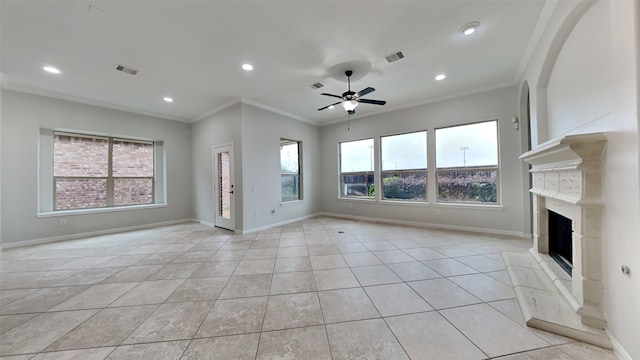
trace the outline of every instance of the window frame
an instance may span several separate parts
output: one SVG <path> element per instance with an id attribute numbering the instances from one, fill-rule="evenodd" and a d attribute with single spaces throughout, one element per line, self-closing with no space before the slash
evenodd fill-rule
<path id="1" fill-rule="evenodd" d="M 113 207 L 137 205 L 144 205 L 153 204 L 155 201 L 155 180 L 156 176 L 155 171 L 156 155 L 155 151 L 152 151 L 152 160 L 151 160 L 153 167 L 151 176 L 140 176 L 136 177 L 130 176 L 113 176 L 113 146 L 115 142 L 121 142 L 138 143 L 151 145 L 151 148 L 154 149 L 155 145 L 153 141 L 142 140 L 138 139 L 132 139 L 120 137 L 110 137 L 110 157 L 109 157 L 111 166 L 109 167 L 110 173 L 110 177 L 113 181 L 113 199 L 114 203 Z M 116 196 L 116 183 L 115 185 L 117 179 L 151 179 L 151 202 L 147 203 L 133 204 L 127 204 L 117 205 L 115 204 Z"/>
<path id="2" fill-rule="evenodd" d="M 52 189 L 51 196 L 52 205 L 49 211 L 44 211 L 44 213 L 41 208 L 38 217 L 46 217 L 47 214 L 70 213 L 87 213 L 151 207 L 166 206 L 160 200 L 157 193 L 158 181 L 158 165 L 164 170 L 164 164 L 160 165 L 157 157 L 158 153 L 162 146 L 162 142 L 158 142 L 153 140 L 131 138 L 120 136 L 112 136 L 62 130 L 49 130 L 41 129 L 41 135 L 51 134 L 51 169 L 50 167 Z M 107 177 L 66 176 L 55 176 L 55 169 L 54 161 L 55 151 L 55 136 L 65 136 L 80 137 L 96 139 L 103 139 L 107 140 L 108 150 L 108 173 Z M 66 179 L 106 179 L 107 186 L 106 191 L 106 206 L 73 208 L 57 209 L 57 201 L 56 184 L 58 180 L 63 180 Z M 122 142 L 126 142 L 150 144 L 152 148 L 152 156 L 153 172 L 152 176 L 137 177 L 125 176 L 113 176 L 113 144 L 118 141 Z M 151 201 L 147 203 L 115 205 L 115 185 L 116 179 L 151 179 Z M 162 178 L 160 182 L 163 187 L 165 182 Z M 42 200 L 40 195 L 37 197 Z"/>
<path id="3" fill-rule="evenodd" d="M 388 203 L 393 202 L 423 204 L 429 203 L 429 185 L 428 187 L 429 179 L 429 141 L 428 139 L 429 131 L 425 129 L 418 130 L 392 134 L 384 135 L 379 136 L 379 145 L 379 182 L 381 191 L 379 197 L 380 201 Z M 421 133 L 424 132 L 425 140 L 425 166 L 424 170 L 425 178 L 425 199 L 410 199 L 386 198 L 384 194 L 384 173 L 395 171 L 393 170 L 383 170 L 383 138 L 388 137 L 398 136 L 419 133 Z M 416 170 L 423 170 L 421 169 L 399 169 L 398 172 Z"/>
<path id="4" fill-rule="evenodd" d="M 285 138 L 280 138 L 280 147 L 293 144 L 297 144 L 298 162 L 298 170 L 297 174 L 291 173 L 284 173 L 282 166 L 282 154 L 280 154 L 280 187 L 281 195 L 280 197 L 281 205 L 284 205 L 303 201 L 304 197 L 303 192 L 303 150 L 302 141 L 298 140 L 294 140 Z M 282 184 L 282 180 L 283 176 L 297 176 L 297 184 L 298 194 L 297 198 L 285 199 Z"/>
<path id="5" fill-rule="evenodd" d="M 378 153 L 378 144 L 379 138 L 373 137 L 365 138 L 343 141 L 338 143 L 338 175 L 339 179 L 338 184 L 338 198 L 353 201 L 377 201 L 378 195 L 375 189 L 377 186 L 377 178 L 376 174 L 377 164 L 376 158 Z M 369 171 L 342 172 L 342 144 L 363 141 L 366 140 L 372 140 L 371 151 L 371 160 L 373 168 Z M 372 176 L 373 181 L 371 184 L 374 188 L 374 196 L 362 196 L 360 197 L 343 195 L 343 174 L 360 174 L 358 173 L 368 174 L 370 171 L 371 175 L 364 175 L 367 176 Z M 369 191 L 370 187 L 366 189 Z"/>
<path id="6" fill-rule="evenodd" d="M 53 155 L 51 161 L 52 161 L 53 177 L 52 185 L 53 185 L 52 191 L 53 195 L 53 211 L 69 211 L 76 210 L 93 209 L 109 207 L 109 180 L 111 156 L 109 136 L 101 136 L 58 131 L 53 131 Z M 76 138 L 98 139 L 106 142 L 107 149 L 107 165 L 106 163 L 107 171 L 106 176 L 56 176 L 55 157 L 55 150 L 56 136 L 66 136 Z M 105 184 L 105 206 L 84 207 L 72 208 L 66 208 L 58 209 L 57 206 L 58 201 L 57 192 L 57 185 L 59 180 L 90 180 L 104 180 Z"/>
<path id="7" fill-rule="evenodd" d="M 499 119 L 490 119 L 445 126 L 434 128 L 433 132 L 434 142 L 434 167 L 435 189 L 434 195 L 435 197 L 435 203 L 439 206 L 460 206 L 483 207 L 502 207 L 501 186 L 501 167 L 500 144 L 500 124 Z M 490 123 L 495 122 L 496 132 L 496 159 L 497 163 L 495 167 L 489 166 L 471 166 L 439 168 L 437 162 L 437 140 L 438 142 L 437 131 L 439 130 L 485 123 Z M 439 188 L 438 175 L 440 171 L 465 171 L 463 170 L 480 171 L 486 170 L 495 171 L 496 197 L 496 202 L 465 201 L 441 201 Z"/>

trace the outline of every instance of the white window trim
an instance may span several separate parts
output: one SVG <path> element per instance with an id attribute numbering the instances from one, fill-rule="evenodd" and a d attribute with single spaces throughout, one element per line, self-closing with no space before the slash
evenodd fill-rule
<path id="1" fill-rule="evenodd" d="M 432 204 L 426 200 L 408 200 L 410 199 L 404 200 L 393 199 L 391 200 L 387 199 L 383 199 L 378 202 L 383 205 L 396 205 L 394 206 L 402 205 L 420 207 L 428 207 Z"/>
<path id="2" fill-rule="evenodd" d="M 465 123 L 442 127 L 441 128 L 460 126 L 478 123 L 493 121 L 497 121 L 498 161 L 497 169 L 498 173 L 498 202 L 494 203 L 452 202 L 438 202 L 437 195 L 437 168 L 435 165 L 435 132 L 438 128 L 424 129 L 405 132 L 408 133 L 426 131 L 428 136 L 427 141 L 427 200 L 414 200 L 386 199 L 382 198 L 382 193 L 377 191 L 375 197 L 369 198 L 365 198 L 345 197 L 341 196 L 341 161 L 340 144 L 347 142 L 369 139 L 373 139 L 376 149 L 380 148 L 380 138 L 387 136 L 399 135 L 394 134 L 375 136 L 350 140 L 338 141 L 337 146 L 337 158 L 338 166 L 337 171 L 338 177 L 337 188 L 338 194 L 335 199 L 340 202 L 363 203 L 393 206 L 424 207 L 423 208 L 433 207 L 436 208 L 461 209 L 483 211 L 504 211 L 504 207 L 502 192 L 502 171 L 500 131 L 500 123 L 499 119 L 489 119 L 480 121 Z M 380 166 L 375 166 L 373 171 L 374 173 L 374 184 L 377 187 L 380 177 L 381 170 Z M 375 164 L 379 164 L 380 153 L 377 149 L 374 153 L 374 160 Z M 433 157 L 428 155 L 433 153 Z"/>
<path id="3" fill-rule="evenodd" d="M 158 208 L 167 207 L 166 178 L 166 150 L 164 141 L 132 137 L 128 140 L 152 141 L 154 145 L 154 203 L 150 204 L 116 206 L 101 208 L 58 210 L 53 210 L 54 199 L 53 184 L 54 180 L 53 173 L 53 142 L 54 132 L 62 132 L 88 136 L 109 137 L 109 136 L 120 139 L 129 138 L 120 135 L 116 136 L 96 132 L 92 133 L 70 129 L 63 129 L 39 128 L 38 155 L 38 162 L 37 177 L 38 181 L 37 194 L 37 209 L 36 218 L 71 215 L 101 213 Z"/>
<path id="4" fill-rule="evenodd" d="M 304 200 L 300 199 L 298 200 L 293 200 L 285 202 L 281 202 L 280 205 L 280 207 L 285 207 L 302 205 L 305 203 Z"/>
<path id="5" fill-rule="evenodd" d="M 504 208 L 502 196 L 502 168 L 501 149 L 500 126 L 500 122 L 498 118 L 491 119 L 465 123 L 455 125 L 445 126 L 433 129 L 433 142 L 434 156 L 433 161 L 434 165 L 435 193 L 435 204 L 438 208 L 439 206 L 452 208 L 456 207 L 460 208 L 479 209 L 501 210 Z M 497 157 L 497 187 L 496 191 L 497 195 L 497 201 L 494 203 L 477 203 L 460 201 L 462 202 L 438 202 L 437 176 L 438 168 L 436 164 L 436 131 L 440 129 L 490 122 L 496 121 Z M 439 169 L 444 170 L 446 168 L 441 168 Z"/>
<path id="6" fill-rule="evenodd" d="M 426 162 L 424 170 L 425 172 L 425 191 L 427 196 L 425 200 L 411 199 L 395 199 L 391 198 L 387 199 L 384 196 L 383 186 L 381 183 L 380 200 L 381 203 L 398 204 L 404 204 L 408 202 L 413 203 L 419 202 L 421 205 L 428 204 L 429 190 L 428 184 L 429 182 L 429 169 L 428 165 L 429 161 L 429 154 L 430 152 L 428 147 L 429 143 L 428 138 L 430 130 L 424 129 L 420 130 L 384 135 L 378 137 L 379 145 L 379 171 L 380 181 L 383 181 L 382 173 L 400 170 L 402 171 L 407 170 L 417 170 L 415 169 L 400 169 L 386 170 L 382 169 L 382 154 L 383 138 L 423 132 L 425 133 L 426 153 Z"/>
<path id="7" fill-rule="evenodd" d="M 133 205 L 99 208 L 84 209 L 64 210 L 59 210 L 51 212 L 40 212 L 36 214 L 36 217 L 41 218 L 62 217 L 65 216 L 90 214 L 103 213 L 125 211 L 138 210 L 158 208 L 164 208 L 169 205 L 165 203 L 160 204 L 155 204 Z"/>
<path id="8" fill-rule="evenodd" d="M 282 145 L 283 141 L 288 141 L 292 143 L 294 142 L 297 143 L 298 149 L 298 198 L 290 200 L 282 200 L 282 185 L 280 185 L 280 197 L 281 201 L 280 205 L 281 207 L 285 206 L 296 205 L 304 201 L 303 182 L 303 157 L 302 140 L 293 140 L 285 138 L 280 138 L 280 144 Z M 282 170 L 280 170 L 280 178 L 282 178 Z"/>
<path id="9" fill-rule="evenodd" d="M 351 202 L 362 202 L 375 203 L 379 203 L 380 201 L 372 197 L 368 198 L 345 197 L 340 197 L 340 196 L 336 198 L 340 201 Z"/>
<path id="10" fill-rule="evenodd" d="M 373 197 L 356 197 L 342 196 L 342 174 L 348 174 L 348 172 L 342 173 L 342 151 L 341 144 L 366 140 L 373 140 L 373 169 L 370 171 L 373 172 L 373 180 L 374 189 L 378 187 L 378 178 L 380 175 L 380 171 L 378 166 L 376 166 L 379 160 L 378 148 L 379 150 L 380 136 L 376 137 L 368 137 L 359 139 L 342 141 L 337 143 L 338 161 L 338 199 L 342 200 L 353 201 L 375 202 L 379 202 L 380 197 L 377 191 L 375 193 Z"/>
<path id="11" fill-rule="evenodd" d="M 500 211 L 504 210 L 504 205 L 500 204 L 483 204 L 473 203 L 458 202 L 454 203 L 438 203 L 434 204 L 434 207 L 439 208 L 459 208 L 479 210 L 489 210 Z"/>

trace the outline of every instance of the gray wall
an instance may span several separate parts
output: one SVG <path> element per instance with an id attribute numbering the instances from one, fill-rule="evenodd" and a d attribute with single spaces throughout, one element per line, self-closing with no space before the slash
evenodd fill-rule
<path id="1" fill-rule="evenodd" d="M 194 199 L 196 219 L 209 224 L 214 224 L 214 195 L 212 146 L 233 143 L 235 160 L 235 212 L 236 230 L 248 232 L 318 213 L 319 209 L 317 178 L 319 166 L 319 131 L 317 127 L 243 103 L 238 103 L 193 124 L 193 139 Z M 285 138 L 303 141 L 303 187 L 304 201 L 292 206 L 280 206 L 280 173 L 279 146 L 280 138 Z M 276 210 L 275 214 L 270 213 L 272 209 Z"/>
<path id="2" fill-rule="evenodd" d="M 280 115 L 246 104 L 242 104 L 242 134 L 243 178 L 244 200 L 243 207 L 244 211 L 243 230 L 248 231 L 265 227 L 275 223 L 280 223 L 315 214 L 319 211 L 320 175 L 319 129 L 312 125 Z M 280 151 L 280 138 L 302 141 L 303 202 L 288 206 L 281 206 Z M 276 210 L 275 214 L 271 213 L 272 208 Z"/>
<path id="3" fill-rule="evenodd" d="M 3 179 L 2 172 L 2 153 L 3 155 L 2 147 L 3 149 L 2 142 L 2 131 L 3 125 L 2 117 L 3 119 L 2 113 L 3 103 L 2 98 L 3 92 L 0 88 L 0 247 L 3 243 L 2 232 L 2 218 L 3 220 L 2 213 L 2 177 Z M 2 77 L 0 74 L 0 81 Z"/>
<path id="4" fill-rule="evenodd" d="M 241 185 L 242 173 L 242 145 L 240 119 L 240 104 L 236 104 L 194 123 L 192 127 L 193 176 L 194 182 L 193 191 L 195 210 L 195 218 L 210 225 L 214 224 L 214 217 L 213 146 L 233 143 L 234 147 L 235 194 L 236 228 L 242 229 L 242 205 L 243 197 L 242 190 L 237 188 Z"/>
<path id="5" fill-rule="evenodd" d="M 523 215 L 523 193 L 527 191 L 523 184 L 521 165 L 518 157 L 521 152 L 520 135 L 518 130 L 514 130 L 511 119 L 518 114 L 518 91 L 516 87 L 509 87 L 482 93 L 352 120 L 349 132 L 346 123 L 339 123 L 321 128 L 321 163 L 322 210 L 326 212 L 351 216 L 361 216 L 461 228 L 498 232 L 516 235 L 529 233 L 529 225 Z M 354 200 L 338 199 L 339 164 L 338 143 L 347 141 L 420 130 L 428 130 L 428 194 L 429 204 L 407 206 L 380 201 Z M 501 207 L 483 207 L 435 203 L 435 178 L 430 170 L 435 168 L 433 156 L 435 150 L 434 133 L 435 128 L 497 119 L 499 124 L 500 151 L 500 187 Z"/>
<path id="6" fill-rule="evenodd" d="M 191 171 L 190 125 L 168 120 L 17 92 L 2 89 L 2 163 L 2 244 L 104 230 L 192 218 L 192 208 Z M 37 218 L 38 162 L 39 128 L 62 129 L 121 136 L 148 138 L 164 142 L 166 167 L 167 207 L 76 215 L 65 215 L 67 226 L 60 226 L 58 217 Z"/>

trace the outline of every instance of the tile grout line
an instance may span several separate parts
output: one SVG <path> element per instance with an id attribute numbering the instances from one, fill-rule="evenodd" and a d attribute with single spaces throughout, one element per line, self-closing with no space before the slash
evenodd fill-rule
<path id="1" fill-rule="evenodd" d="M 368 247 L 366 247 L 361 240 L 363 233 L 366 239 L 367 234 L 373 233 L 373 231 L 369 232 L 360 230 L 360 235 L 361 234 L 359 238 L 354 235 L 350 234 L 348 235 L 353 236 L 354 244 L 358 243 L 364 246 L 369 250 L 366 251 L 353 253 L 353 254 L 360 253 L 366 253 L 374 255 L 377 259 L 381 261 L 383 266 L 392 273 L 399 277 L 401 281 L 393 283 L 397 284 L 403 284 L 409 287 L 414 294 L 418 292 L 408 284 L 412 281 L 407 281 L 403 279 L 399 276 L 397 272 L 392 269 L 389 265 L 383 261 Z M 259 340 L 254 358 L 258 358 L 258 349 L 260 344 L 261 334 L 266 333 L 273 331 L 278 331 L 291 329 L 302 328 L 313 326 L 318 326 L 314 325 L 273 330 L 268 331 L 264 331 L 264 322 L 266 315 L 266 308 L 268 305 L 269 298 L 276 295 L 271 295 L 271 291 L 273 286 L 273 281 L 275 274 L 275 266 L 278 259 L 277 254 L 278 250 L 276 250 L 276 256 L 274 259 L 274 264 L 272 270 L 270 274 L 271 278 L 267 295 L 267 301 L 265 304 L 265 310 L 263 316 L 261 327 L 259 334 L 260 334 Z M 371 299 L 365 288 L 366 288 L 358 278 L 353 271 L 356 266 L 352 266 L 347 264 L 347 268 L 349 268 L 350 272 L 355 278 L 359 286 L 354 287 L 360 289 L 365 292 L 369 300 L 377 311 L 380 316 L 383 320 L 386 327 L 390 329 L 389 325 L 386 320 L 388 318 L 413 314 L 422 313 L 424 312 L 419 312 L 395 315 L 390 316 L 386 317 L 381 316 L 377 306 Z M 163 249 L 168 247 L 172 244 L 191 244 L 193 245 L 186 250 L 184 250 L 180 253 L 187 255 L 200 250 L 190 250 L 203 242 L 203 239 L 196 243 L 193 243 L 186 240 L 189 238 L 189 234 L 185 234 L 175 242 L 163 244 L 166 245 Z M 54 342 L 65 336 L 76 329 L 84 324 L 88 321 L 93 318 L 103 310 L 107 309 L 112 304 L 135 288 L 141 283 L 147 281 L 145 280 L 139 281 L 137 285 L 130 290 L 121 295 L 110 303 L 104 307 L 98 309 L 98 311 L 86 320 L 76 327 L 63 335 L 54 341 Z M 94 286 L 104 284 L 111 284 L 109 283 L 102 283 L 111 276 L 113 276 L 118 273 L 127 269 L 132 266 L 135 266 L 138 262 L 142 261 L 147 258 L 161 253 L 157 252 L 153 254 L 148 254 L 144 257 L 136 262 L 136 263 L 125 266 L 120 270 L 115 273 L 110 275 L 106 278 L 99 282 L 95 284 L 87 284 L 88 287 L 80 293 L 81 294 L 89 289 Z M 212 303 L 211 307 L 207 313 L 203 318 L 194 335 L 187 339 L 189 342 L 183 350 L 182 355 L 184 355 L 190 346 L 192 341 L 195 339 L 195 335 L 201 328 L 208 315 L 209 315 L 216 303 L 219 299 L 219 293 Z M 167 302 L 167 300 L 171 295 L 175 293 L 180 286 L 178 286 L 161 304 L 157 305 L 155 309 L 151 312 L 149 316 L 142 320 L 134 330 L 126 336 L 124 341 L 134 332 L 151 316 L 155 313 L 162 304 L 169 303 L 181 303 L 187 301 L 173 301 Z M 172 259 L 169 263 L 160 264 L 163 266 L 156 271 L 160 271 L 164 267 L 171 264 L 197 263 L 201 263 L 197 268 L 201 268 L 205 263 L 214 262 L 224 262 L 225 259 L 221 259 L 216 261 L 187 261 L 175 263 L 176 259 Z M 243 257 L 246 256 L 246 251 L 251 250 L 252 243 L 263 240 L 271 240 L 269 239 L 257 239 L 257 235 L 256 238 L 244 240 L 245 239 L 239 239 L 242 241 L 252 242 L 248 244 L 249 248 L 245 249 L 241 246 L 239 249 L 225 250 L 228 251 L 236 251 L 240 252 L 244 251 Z M 471 294 L 468 290 L 462 287 L 455 282 L 452 281 L 451 278 L 459 277 L 465 274 L 457 274 L 455 275 L 447 276 L 443 276 L 439 278 L 429 279 L 421 279 L 416 281 L 423 281 L 439 279 L 446 279 L 450 281 L 455 285 L 463 289 L 465 292 L 470 294 L 475 297 L 475 295 Z M 490 303 L 497 301 L 503 301 L 503 299 L 498 299 L 490 301 L 486 301 L 479 299 L 481 304 L 485 304 L 489 306 L 519 325 L 522 326 L 521 324 L 517 322 L 510 318 L 500 311 L 492 307 Z M 340 257 L 346 263 L 344 256 L 345 253 L 339 251 L 336 245 L 339 245 L 335 241 L 335 239 L 330 236 L 326 239 L 332 242 L 325 244 L 331 244 L 336 247 L 337 253 Z M 490 261 L 495 261 L 494 256 L 500 252 L 491 253 L 484 254 L 470 255 L 468 256 L 477 256 L 482 257 Z M 323 325 L 325 329 L 325 334 L 326 340 L 328 343 L 328 335 L 327 326 L 324 313 L 321 305 L 319 302 L 322 320 Z M 434 309 L 429 311 L 425 311 L 424 313 L 428 312 L 435 311 L 439 316 L 444 317 L 441 313 L 442 311 L 452 309 L 463 307 L 468 305 L 461 305 L 455 307 L 438 309 Z M 323 238 L 318 241 L 314 239 L 311 244 L 310 244 L 305 241 L 304 247 L 306 247 L 308 252 L 309 246 L 316 245 L 325 245 Z M 314 270 L 311 268 L 312 279 L 316 290 L 310 292 L 315 293 L 316 297 L 319 301 L 319 296 L 320 290 L 317 289 L 317 284 L 316 279 L 313 275 Z M 489 271 L 481 271 L 477 272 L 484 275 L 505 285 L 503 282 L 488 275 L 488 273 L 502 271 L 504 270 L 493 270 Z M 234 276 L 235 268 L 233 273 L 228 276 L 225 276 L 226 280 L 224 285 L 220 291 L 220 295 L 228 285 L 230 279 Z M 305 236 L 311 236 L 316 237 L 315 232 L 319 232 L 321 230 L 312 226 Z M 458 332 L 462 333 L 465 338 L 470 341 L 470 339 L 450 322 L 447 318 L 445 318 L 449 324 L 455 328 Z M 234 243 L 232 235 L 228 235 L 229 237 L 222 244 Z M 432 245 L 424 244 L 420 247 L 430 249 L 437 252 L 437 249 L 434 249 Z M 390 330 L 394 336 L 396 340 L 401 346 L 406 354 L 406 349 L 404 349 L 397 336 L 394 332 Z M 328 234 L 332 233 L 334 228 L 325 228 L 321 231 L 323 231 Z M 279 238 L 278 242 L 274 248 L 277 249 L 281 249 L 280 243 L 283 238 Z M 151 240 L 146 240 L 139 246 L 145 246 L 152 243 Z M 421 264 L 434 271 L 439 274 L 436 270 L 432 269 L 427 265 L 420 261 L 416 259 L 416 262 Z M 338 323 L 345 323 L 355 321 L 365 321 L 371 319 L 360 319 L 351 321 L 337 322 Z M 26 294 L 16 299 L 11 302 L 12 303 L 21 299 L 29 295 L 30 294 Z M 212 250 L 212 254 L 218 252 L 223 245 L 220 245 L 216 250 Z M 410 255 L 406 253 L 401 248 L 396 250 L 398 250 L 414 259 L 415 258 Z M 60 286 L 52 286 L 56 284 L 51 284 L 44 288 L 55 288 Z M 69 277 L 73 277 L 81 273 L 87 269 L 83 269 L 79 272 Z M 554 347 L 558 345 L 550 345 L 546 347 L 535 348 L 538 349 L 543 349 L 549 347 Z M 307 256 L 303 256 L 303 258 L 308 258 L 309 260 L 312 255 L 307 252 Z M 445 258 L 442 259 L 454 259 L 454 257 L 451 257 L 444 254 Z M 68 298 L 55 305 L 50 308 L 52 308 L 68 300 Z M 88 269 L 97 269 L 98 263 Z M 386 284 L 373 284 L 369 286 L 383 286 Z M 420 294 L 416 294 L 424 301 L 430 305 Z M 255 296 L 249 296 L 251 297 L 243 296 L 245 297 L 232 298 L 235 299 L 242 298 L 246 298 L 257 297 Z M 476 243 L 480 244 L 486 241 L 494 241 L 489 239 L 488 239 Z M 187 280 L 192 278 L 193 274 L 197 269 L 191 274 L 188 279 L 184 279 L 183 282 Z M 49 311 L 45 311 L 43 312 L 37 312 L 33 314 L 44 314 Z M 333 359 L 332 349 L 329 345 L 330 354 Z M 383 238 L 380 240 L 374 240 L 377 241 L 390 241 Z M 277 294 L 278 295 L 297 294 L 295 293 L 286 293 L 284 294 Z M 205 277 L 195 277 L 198 278 L 210 278 L 210 275 Z M 156 341 L 154 342 L 150 342 L 148 343 L 166 342 L 164 341 Z M 41 288 L 36 288 L 34 292 L 43 289 Z M 415 261 L 405 262 L 400 263 L 412 263 Z M 215 336 L 211 338 L 218 338 L 222 336 Z M 116 350 L 118 345 L 117 344 L 112 353 Z M 114 258 L 116 258 L 121 255 L 114 255 Z M 244 260 L 239 258 L 238 263 Z M 475 343 L 471 342 L 474 346 L 478 347 Z M 531 349 L 526 351 L 522 351 L 523 354 Z M 168 232 L 166 233 L 169 235 L 172 233 Z M 449 246 L 448 244 L 446 245 L 440 245 L 443 246 Z M 197 230 L 193 230 L 194 234 Z M 298 272 L 301 270 L 297 270 L 294 272 Z M 147 277 L 154 276 L 152 274 Z M 147 304 L 142 304 L 139 306 L 146 305 Z M 121 344 L 118 346 L 126 346 Z M 128 346 L 137 344 L 129 344 Z M 207 238 L 206 235 L 202 237 Z M 464 248 L 463 244 L 459 246 L 461 246 Z M 481 349 L 482 353 L 486 355 Z M 334 289 L 337 290 L 344 288 Z M 117 307 L 110 307 L 113 308 L 119 308 Z M 177 340 L 170 340 L 173 341 L 179 341 Z M 282 231 L 280 234 L 282 237 Z M 500 356 L 506 356 L 505 354 Z M 446 241 L 451 241 L 447 239 Z M 183 255 L 178 255 L 179 257 Z M 108 259 L 105 263 L 109 261 Z M 467 266 L 469 265 L 463 264 Z M 545 343 L 544 339 L 542 339 Z"/>

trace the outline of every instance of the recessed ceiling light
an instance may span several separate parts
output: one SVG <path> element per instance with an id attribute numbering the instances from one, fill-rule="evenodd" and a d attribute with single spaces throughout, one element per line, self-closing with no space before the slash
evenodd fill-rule
<path id="1" fill-rule="evenodd" d="M 253 70 L 253 66 L 250 64 L 246 63 L 242 65 L 242 67 L 244 70 L 249 71 Z"/>
<path id="2" fill-rule="evenodd" d="M 480 25 L 480 23 L 476 21 L 477 22 L 472 22 L 465 25 L 461 28 L 461 32 L 465 35 L 470 35 L 474 33 L 479 25 Z"/>
<path id="3" fill-rule="evenodd" d="M 174 101 L 173 98 L 169 97 L 165 97 L 162 99 L 166 102 L 171 103 Z"/>
<path id="4" fill-rule="evenodd" d="M 445 79 L 446 77 L 446 75 L 444 74 L 440 74 L 436 76 L 435 79 L 436 80 L 440 81 Z"/>
<path id="5" fill-rule="evenodd" d="M 60 74 L 61 72 L 60 70 L 54 67 L 50 66 L 44 66 L 43 69 L 44 70 L 50 73 L 55 74 Z"/>

